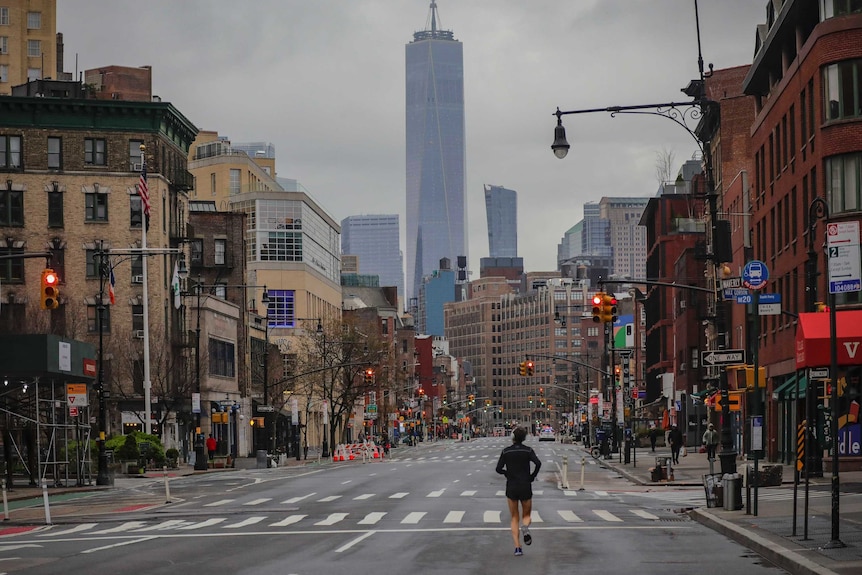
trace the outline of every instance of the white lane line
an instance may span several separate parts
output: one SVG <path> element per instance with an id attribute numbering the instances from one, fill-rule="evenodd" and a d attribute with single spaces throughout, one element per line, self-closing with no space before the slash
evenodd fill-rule
<path id="1" fill-rule="evenodd" d="M 459 495 L 466 497 L 474 496 L 476 493 L 476 491 L 474 490 L 466 490 L 468 491 L 464 491 Z"/>
<path id="2" fill-rule="evenodd" d="M 349 549 L 353 546 L 359 543 L 369 537 L 376 532 L 370 531 L 366 533 L 347 543 L 341 547 L 334 550 L 335 553 L 340 553 Z"/>
<path id="3" fill-rule="evenodd" d="M 609 495 L 608 494 L 606 491 L 605 491 L 598 490 L 594 492 L 596 495 L 604 497 Z"/>
<path id="4" fill-rule="evenodd" d="M 147 524 L 146 522 L 140 521 L 130 521 L 114 527 L 90 533 L 91 535 L 100 534 L 107 534 L 121 532 L 142 527 Z"/>
<path id="5" fill-rule="evenodd" d="M 462 520 L 465 513 L 464 511 L 450 511 L 445 518 L 443 522 L 446 523 L 460 523 Z"/>
<path id="6" fill-rule="evenodd" d="M 332 495 L 334 496 L 329 496 L 319 499 L 318 502 L 329 502 L 334 501 L 342 497 L 340 496 L 342 495 Z"/>
<path id="7" fill-rule="evenodd" d="M 533 493 L 535 495 L 539 495 L 539 496 L 543 495 L 544 491 L 542 490 L 534 490 Z"/>
<path id="8" fill-rule="evenodd" d="M 226 518 L 212 518 L 207 520 L 197 523 L 190 525 L 185 526 L 178 528 L 181 530 L 194 530 L 203 528 L 218 524 L 226 521 Z"/>
<path id="9" fill-rule="evenodd" d="M 608 511 L 604 510 L 593 510 L 593 513 L 606 521 L 613 522 L 622 522 L 623 520 Z"/>
<path id="10" fill-rule="evenodd" d="M 339 522 L 345 519 L 348 515 L 348 513 L 331 513 L 327 518 L 316 523 L 313 525 L 324 526 L 329 526 Z"/>
<path id="11" fill-rule="evenodd" d="M 386 512 L 369 512 L 363 519 L 358 522 L 358 524 L 363 525 L 371 525 L 375 524 L 381 520 L 386 514 Z"/>
<path id="12" fill-rule="evenodd" d="M 303 496 L 294 497 L 281 502 L 283 504 L 291 504 L 299 502 L 307 498 L 312 497 L 317 494 L 314 492 L 311 493 Z"/>
<path id="13" fill-rule="evenodd" d="M 147 537 L 143 537 L 131 540 L 127 540 L 117 543 L 105 546 L 99 547 L 94 548 L 81 551 L 81 554 L 87 554 L 94 553 L 100 551 L 114 548 L 129 545 L 148 541 L 157 538 L 156 536 L 151 536 Z"/>
<path id="14" fill-rule="evenodd" d="M 403 524 L 417 524 L 426 514 L 426 512 L 409 512 L 401 522 Z"/>
<path id="15" fill-rule="evenodd" d="M 501 511 L 485 511 L 483 514 L 483 523 L 501 523 Z"/>
<path id="16" fill-rule="evenodd" d="M 219 500 L 211 503 L 205 504 L 204 507 L 212 507 L 224 505 L 230 503 L 234 501 L 234 499 L 222 499 L 224 500 Z"/>
<path id="17" fill-rule="evenodd" d="M 505 496 L 505 490 L 498 490 L 495 495 L 498 496 Z"/>
<path id="18" fill-rule="evenodd" d="M 371 493 L 365 493 L 367 494 L 362 494 L 353 498 L 353 500 L 365 500 L 369 499 L 375 495 Z"/>
<path id="19" fill-rule="evenodd" d="M 565 490 L 564 493 L 565 496 L 570 496 L 572 497 L 577 496 L 578 491 Z"/>
<path id="20" fill-rule="evenodd" d="M 390 499 L 400 499 L 405 497 L 410 493 L 406 492 L 398 492 L 389 496 Z"/>
<path id="21" fill-rule="evenodd" d="M 584 521 L 575 514 L 575 513 L 569 510 L 558 510 L 558 514 L 567 522 L 577 522 L 579 523 Z"/>
<path id="22" fill-rule="evenodd" d="M 344 481 L 340 484 L 344 485 L 348 484 L 352 482 L 352 480 L 347 480 L 345 481 Z"/>
<path id="23" fill-rule="evenodd" d="M 655 515 L 650 513 L 644 510 L 637 509 L 633 509 L 629 511 L 638 516 L 647 519 L 656 520 L 660 519 Z"/>
<path id="24" fill-rule="evenodd" d="M 253 506 L 261 504 L 266 502 L 271 501 L 271 498 L 260 498 L 245 503 L 242 505 L 249 506 Z"/>
<path id="25" fill-rule="evenodd" d="M 189 522 L 182 520 L 168 520 L 161 523 L 147 527 L 136 529 L 132 532 L 144 532 L 162 530 L 178 527 L 184 525 L 188 525 Z"/>
<path id="26" fill-rule="evenodd" d="M 431 498 L 436 498 L 442 496 L 445 490 L 445 488 L 440 490 L 430 492 L 426 497 Z"/>
<path id="27" fill-rule="evenodd" d="M 260 522 L 267 518 L 265 516 L 253 516 L 234 524 L 224 526 L 223 529 L 234 529 L 244 527 L 248 525 L 252 525 Z"/>
<path id="28" fill-rule="evenodd" d="M 50 531 L 36 536 L 39 537 L 52 537 L 71 534 L 91 529 L 97 525 L 96 523 L 84 523 L 68 529 L 57 531 Z"/>
<path id="29" fill-rule="evenodd" d="M 281 527 L 290 525 L 298 522 L 308 516 L 300 513 L 300 515 L 291 515 L 284 519 L 278 522 L 270 524 L 271 527 Z"/>

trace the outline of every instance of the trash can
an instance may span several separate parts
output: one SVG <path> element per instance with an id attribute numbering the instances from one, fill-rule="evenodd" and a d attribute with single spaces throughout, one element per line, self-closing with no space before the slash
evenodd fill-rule
<path id="1" fill-rule="evenodd" d="M 266 450 L 256 450 L 256 469 L 266 469 L 268 466 L 268 455 Z"/>
<path id="2" fill-rule="evenodd" d="M 741 493 L 742 483 L 740 474 L 737 473 L 733 474 L 725 474 L 722 481 L 723 490 L 724 506 L 724 510 L 736 510 L 741 509 Z"/>

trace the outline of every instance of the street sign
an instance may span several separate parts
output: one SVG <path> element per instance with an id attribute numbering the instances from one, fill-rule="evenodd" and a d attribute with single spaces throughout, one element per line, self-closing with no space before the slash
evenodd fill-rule
<path id="1" fill-rule="evenodd" d="M 69 409 L 69 416 L 72 417 L 77 417 L 79 414 L 79 408 L 76 406 L 70 406 Z"/>
<path id="2" fill-rule="evenodd" d="M 275 411 L 275 410 L 274 406 L 268 405 L 259 405 L 256 410 L 260 413 L 270 413 Z"/>
<path id="3" fill-rule="evenodd" d="M 761 293 L 759 296 L 759 304 L 764 304 L 781 303 L 781 294 L 777 293 Z M 736 302 L 742 304 L 752 304 L 754 300 L 754 295 L 750 293 L 736 296 Z"/>
<path id="4" fill-rule="evenodd" d="M 743 270 L 742 278 L 744 286 L 750 289 L 758 290 L 766 285 L 769 275 L 768 268 L 764 262 L 757 260 L 752 260 L 747 263 Z"/>
<path id="5" fill-rule="evenodd" d="M 67 384 L 67 401 L 70 406 L 83 407 L 88 405 L 87 384 Z"/>
<path id="6" fill-rule="evenodd" d="M 365 406 L 365 411 L 368 413 L 372 413 L 376 414 L 378 412 L 378 408 L 377 404 L 369 404 Z"/>
<path id="7" fill-rule="evenodd" d="M 836 222 L 827 224 L 827 241 L 829 284 L 829 293 L 833 294 L 862 291 L 862 262 L 860 262 L 859 225 L 858 220 L 848 222 Z"/>
<path id="8" fill-rule="evenodd" d="M 721 280 L 721 289 L 742 288 L 742 277 L 733 277 L 731 278 L 726 278 Z"/>
<path id="9" fill-rule="evenodd" d="M 738 287 L 736 288 L 724 288 L 722 293 L 723 299 L 727 300 L 731 300 L 736 298 L 740 296 L 750 295 L 750 291 L 746 288 Z"/>
<path id="10" fill-rule="evenodd" d="M 781 303 L 768 303 L 766 304 L 759 304 L 758 309 L 758 315 L 781 315 Z"/>
<path id="11" fill-rule="evenodd" d="M 820 367 L 816 368 L 809 368 L 808 373 L 810 379 L 815 380 L 813 379 L 824 380 L 830 378 L 829 371 L 829 367 Z"/>
<path id="12" fill-rule="evenodd" d="M 701 351 L 701 363 L 710 366 L 728 365 L 741 364 L 745 364 L 745 350 L 741 349 L 733 350 L 715 350 Z"/>

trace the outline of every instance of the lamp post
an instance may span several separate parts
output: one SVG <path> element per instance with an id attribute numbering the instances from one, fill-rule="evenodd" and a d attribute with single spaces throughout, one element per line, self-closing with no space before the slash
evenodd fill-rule
<path id="1" fill-rule="evenodd" d="M 719 121 L 719 104 L 706 96 L 700 40 L 697 0 L 695 0 L 695 17 L 697 25 L 699 78 L 691 81 L 682 91 L 692 99 L 686 102 L 669 102 L 665 103 L 597 108 L 562 111 L 558 108 L 553 114 L 558 118 L 551 149 L 560 160 L 566 156 L 570 147 L 566 139 L 566 133 L 562 123 L 562 115 L 583 114 L 605 112 L 614 117 L 618 114 L 647 114 L 668 118 L 687 131 L 694 139 L 702 154 L 709 211 L 712 253 L 708 256 L 714 266 L 713 279 L 720 276 L 721 256 L 716 247 L 728 230 L 719 224 L 717 199 L 718 195 L 715 189 L 711 151 L 711 139 Z M 736 472 L 736 458 L 727 407 L 721 420 L 721 449 L 719 456 L 722 474 Z M 718 349 L 726 348 L 726 329 L 723 304 L 719 301 L 714 284 L 712 292 L 716 302 L 714 322 L 717 334 L 716 343 Z M 720 388 L 723 405 L 729 406 L 729 391 L 726 372 L 722 370 L 720 376 Z M 690 120 L 699 121 L 699 126 L 693 130 L 686 124 Z"/>
<path id="2" fill-rule="evenodd" d="M 195 422 L 195 437 L 194 441 L 195 457 L 194 470 L 205 470 L 208 468 L 203 435 L 201 431 L 201 404 L 200 353 L 201 317 L 201 298 L 202 284 L 200 275 L 199 275 L 196 290 L 196 301 L 197 315 L 196 319 L 195 372 L 195 388 L 199 403 L 197 407 Z"/>

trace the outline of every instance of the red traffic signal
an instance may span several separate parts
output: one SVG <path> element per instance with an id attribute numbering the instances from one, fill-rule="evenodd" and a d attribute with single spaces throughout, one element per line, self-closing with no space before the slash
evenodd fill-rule
<path id="1" fill-rule="evenodd" d="M 526 364 L 526 375 L 529 376 L 533 376 L 534 374 L 534 362 L 532 361 L 527 361 Z"/>
<path id="2" fill-rule="evenodd" d="M 57 309 L 59 306 L 59 278 L 53 269 L 47 268 L 42 271 L 41 280 L 40 305 L 41 309 Z"/>
<path id="3" fill-rule="evenodd" d="M 604 297 L 605 294 L 602 292 L 597 292 L 592 299 L 593 306 L 592 309 L 592 316 L 593 322 L 598 323 L 602 322 L 602 309 Z"/>

